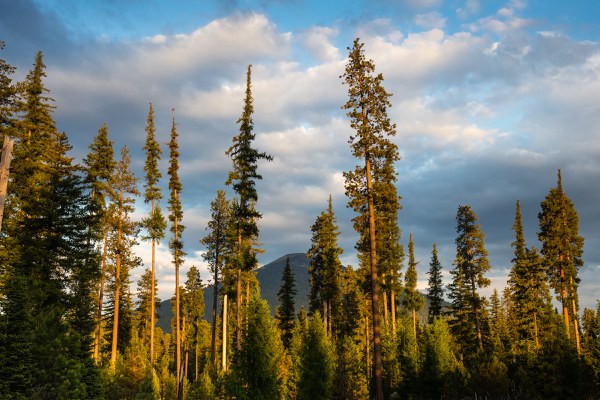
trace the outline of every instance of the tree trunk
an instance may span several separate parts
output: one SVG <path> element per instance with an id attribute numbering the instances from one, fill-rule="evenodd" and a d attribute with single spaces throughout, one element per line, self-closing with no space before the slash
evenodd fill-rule
<path id="1" fill-rule="evenodd" d="M 396 336 L 396 307 L 395 292 L 393 289 L 391 292 L 391 308 L 392 328 L 394 339 Z"/>
<path id="2" fill-rule="evenodd" d="M 199 353 L 199 349 L 198 338 L 196 338 L 195 351 L 195 369 L 194 367 L 195 375 L 195 381 L 199 380 L 198 379 L 198 371 Z M 213 363 L 210 365 L 214 367 L 214 360 Z"/>
<path id="3" fill-rule="evenodd" d="M 539 349 L 539 333 L 537 321 L 537 314 L 535 311 L 533 315 L 534 325 L 534 331 L 535 345 L 536 349 Z"/>
<path id="4" fill-rule="evenodd" d="M 415 339 L 415 344 L 417 343 L 416 338 L 417 340 L 417 327 L 416 310 L 414 309 L 412 309 L 413 330 L 413 334 Z"/>
<path id="5" fill-rule="evenodd" d="M 216 357 L 216 336 L 217 314 L 218 290 L 218 279 L 219 257 L 219 247 L 217 243 L 215 251 L 214 279 L 213 294 L 212 320 L 211 345 L 211 364 L 214 368 Z"/>
<path id="6" fill-rule="evenodd" d="M 237 276 L 236 289 L 236 346 L 238 351 L 242 350 L 241 349 L 241 327 L 242 323 L 241 318 L 241 304 L 242 300 L 241 287 L 241 282 L 242 276 L 241 272 L 241 267 L 238 263 L 238 267 L 236 271 Z M 242 248 L 242 240 L 241 233 L 238 225 L 238 262 L 241 258 Z"/>
<path id="7" fill-rule="evenodd" d="M 175 268 L 176 300 L 176 311 L 175 315 L 176 321 L 176 361 L 178 389 L 178 398 L 180 394 L 179 387 L 179 383 L 181 379 L 181 343 L 180 320 L 180 303 L 179 280 L 179 257 L 177 245 L 178 239 L 178 221 L 176 216 L 174 219 L 174 234 L 175 248 L 174 252 L 175 264 Z"/>
<path id="8" fill-rule="evenodd" d="M 474 306 L 475 316 L 476 329 L 477 341 L 478 349 L 483 351 L 483 345 L 481 327 L 480 317 L 479 312 L 480 312 L 478 303 L 476 300 L 476 295 L 475 282 L 474 278 L 471 279 L 472 297 L 472 301 Z"/>
<path id="9" fill-rule="evenodd" d="M 155 238 L 152 238 L 152 244 L 151 242 L 152 249 L 151 272 L 151 296 L 150 337 L 150 364 L 152 368 L 154 365 L 154 338 L 155 316 L 155 242 L 156 242 Z M 156 200 L 152 199 L 151 204 L 151 212 L 152 218 L 154 215 L 155 205 L 155 201 Z"/>
<path id="10" fill-rule="evenodd" d="M 103 248 L 101 280 L 100 283 L 98 299 L 97 317 L 95 334 L 94 351 L 94 358 L 97 364 L 100 360 L 99 352 L 101 336 L 102 316 L 103 301 L 105 278 L 106 274 L 107 262 L 108 232 L 108 227 L 105 227 Z"/>
<path id="11" fill-rule="evenodd" d="M 384 310 L 383 321 L 384 325 L 387 329 L 388 323 L 388 298 L 387 293 L 385 290 L 382 292 L 383 300 L 383 312 Z"/>
<path id="12" fill-rule="evenodd" d="M 368 315 L 365 314 L 365 343 L 366 357 L 367 375 L 369 382 L 372 376 L 371 366 L 370 349 L 369 327 L 369 322 Z"/>
<path id="13" fill-rule="evenodd" d="M 116 367 L 117 345 L 118 334 L 120 290 L 121 279 L 120 275 L 121 263 L 121 245 L 123 210 L 121 205 L 119 211 L 116 250 L 116 261 L 115 284 L 114 309 L 113 330 L 110 365 L 111 369 L 114 373 Z M 123 204 L 124 193 L 124 189 L 121 187 L 120 194 L 120 204 Z"/>
<path id="14" fill-rule="evenodd" d="M 4 139 L 1 158 L 0 163 L 0 231 L 1 229 L 4 211 L 5 201 L 6 201 L 9 172 L 12 156 L 12 152 L 14 141 L 7 134 Z"/>
<path id="15" fill-rule="evenodd" d="M 228 308 L 228 296 L 225 292 L 223 300 L 223 306 L 222 329 L 222 370 L 227 371 L 227 336 L 228 314 L 227 316 Z"/>
<path id="16" fill-rule="evenodd" d="M 373 195 L 371 169 L 371 164 L 367 148 L 365 160 L 366 169 L 367 193 L 369 220 L 370 256 L 371 278 L 371 297 L 372 303 L 373 325 L 374 358 L 376 393 L 376 400 L 383 400 L 382 369 L 380 332 L 379 309 L 379 289 L 377 273 L 376 241 L 375 230 L 374 202 Z"/>
<path id="17" fill-rule="evenodd" d="M 570 331 L 570 326 L 568 308 L 567 302 L 568 302 L 567 298 L 567 294 L 565 286 L 565 272 L 561 265 L 560 273 L 561 289 L 561 300 L 563 315 L 565 326 L 567 338 L 569 339 L 571 338 Z M 563 257 L 561 254 L 560 259 L 561 263 Z"/>
<path id="18" fill-rule="evenodd" d="M 573 320 L 575 335 L 576 344 L 577 352 L 580 356 L 581 352 L 580 335 L 579 333 L 578 318 L 577 308 L 576 305 L 575 298 L 573 295 L 571 297 Z M 575 291 L 573 289 L 573 278 L 571 275 L 570 280 L 571 291 Z"/>

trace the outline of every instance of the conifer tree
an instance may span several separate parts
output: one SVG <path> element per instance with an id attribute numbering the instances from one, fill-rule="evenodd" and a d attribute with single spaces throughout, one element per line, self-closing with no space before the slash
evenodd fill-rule
<path id="1" fill-rule="evenodd" d="M 509 275 L 508 286 L 513 306 L 511 310 L 516 336 L 517 347 L 521 352 L 540 348 L 540 318 L 544 312 L 546 300 L 549 296 L 549 291 L 545 266 L 535 248 L 527 248 L 524 235 L 520 203 L 517 200 L 513 229 L 515 233 L 515 241 L 511 243 L 514 250 L 513 266 Z"/>
<path id="2" fill-rule="evenodd" d="M 237 368 L 237 373 L 244 385 L 244 391 L 247 398 L 255 400 L 263 400 L 274 399 L 278 397 L 277 374 L 278 347 L 282 344 L 278 344 L 274 325 L 271 319 L 269 307 L 265 300 L 261 299 L 258 292 L 254 292 L 251 296 L 248 307 L 248 325 L 239 356 L 239 364 Z"/>
<path id="3" fill-rule="evenodd" d="M 169 143 L 170 155 L 168 174 L 170 178 L 168 186 L 170 191 L 169 206 L 169 220 L 171 223 L 171 229 L 172 237 L 170 241 L 170 248 L 173 254 L 173 263 L 175 267 L 175 319 L 176 323 L 175 334 L 176 349 L 177 387 L 178 398 L 182 398 L 183 394 L 182 392 L 181 351 L 181 340 L 180 313 L 181 307 L 180 303 L 179 282 L 179 269 L 183 261 L 183 243 L 181 239 L 184 227 L 181 223 L 183 216 L 182 207 L 180 199 L 182 188 L 178 173 L 179 167 L 178 161 L 179 155 L 178 135 L 175 122 L 174 109 L 173 110 L 171 134 L 171 139 Z"/>
<path id="4" fill-rule="evenodd" d="M 403 303 L 406 308 L 411 311 L 412 317 L 414 338 L 417 338 L 417 325 L 416 312 L 422 308 L 424 304 L 424 299 L 416 289 L 417 283 L 417 274 L 416 267 L 418 263 L 415 259 L 414 252 L 414 245 L 412 231 L 409 238 L 409 258 L 408 267 L 405 275 L 404 296 Z"/>
<path id="5" fill-rule="evenodd" d="M 580 352 L 580 345 L 578 319 L 578 299 L 577 290 L 579 282 L 578 271 L 583 264 L 582 258 L 584 238 L 579 235 L 579 221 L 577 212 L 572 202 L 563 191 L 561 173 L 559 169 L 557 187 L 552 189 L 541 204 L 542 211 L 538 214 L 540 230 L 537 236 L 542 244 L 541 254 L 543 255 L 547 270 L 550 285 L 557 295 L 558 299 L 561 303 L 566 333 L 569 338 L 574 334 L 577 351 Z"/>
<path id="6" fill-rule="evenodd" d="M 198 374 L 200 351 L 203 342 L 203 322 L 206 323 L 203 318 L 204 312 L 204 286 L 197 267 L 192 266 L 186 274 L 185 290 L 182 299 L 182 307 L 186 328 L 184 328 L 186 332 L 185 337 L 186 345 L 184 349 L 184 354 L 194 353 L 194 371 L 196 378 Z M 188 369 L 186 362 L 186 372 Z M 189 376 L 189 374 L 184 375 Z"/>
<path id="7" fill-rule="evenodd" d="M 310 294 L 310 312 L 312 313 L 317 310 L 322 311 L 327 333 L 332 334 L 334 322 L 339 322 L 340 286 L 340 277 L 342 266 L 339 257 L 343 251 L 338 245 L 339 229 L 333 210 L 331 195 L 329 197 L 327 210 L 322 212 L 315 222 L 311 229 L 312 233 L 311 246 L 307 254 L 310 260 L 309 271 L 311 285 Z"/>
<path id="8" fill-rule="evenodd" d="M 210 270 L 214 276 L 213 281 L 213 297 L 212 320 L 211 347 L 211 364 L 215 365 L 216 353 L 217 304 L 218 303 L 219 275 L 223 269 L 224 261 L 231 253 L 230 228 L 232 221 L 232 211 L 230 202 L 227 200 L 225 191 L 217 190 L 217 196 L 211 203 L 211 218 L 206 228 L 208 234 L 199 241 L 208 249 L 202 256 L 204 260 L 208 262 Z"/>
<path id="9" fill-rule="evenodd" d="M 319 311 L 317 310 L 313 314 L 309 321 L 308 330 L 303 341 L 300 359 L 301 367 L 298 391 L 298 400 L 312 400 L 329 399 L 332 390 L 333 376 L 333 363 L 332 354 L 329 341 L 327 337 Z"/>
<path id="10" fill-rule="evenodd" d="M 154 366 L 154 348 L 155 306 L 156 302 L 153 300 L 155 296 L 155 251 L 156 243 L 165 237 L 166 221 L 162 213 L 159 202 L 162 196 L 158 183 L 162 175 L 158 167 L 162 152 L 159 144 L 155 138 L 154 113 L 152 103 L 150 103 L 147 119 L 146 132 L 146 142 L 144 148 L 146 155 L 146 159 L 144 167 L 145 177 L 144 190 L 144 201 L 151 204 L 150 214 L 142 220 L 142 225 L 147 232 L 146 240 L 150 240 L 152 252 L 150 286 L 151 290 L 150 297 L 150 307 L 152 308 L 149 313 L 150 319 L 148 328 L 150 332 L 150 365 Z"/>
<path id="11" fill-rule="evenodd" d="M 449 295 L 452 300 L 452 307 L 454 318 L 451 326 L 458 341 L 468 349 L 473 347 L 483 350 L 482 316 L 483 310 L 483 300 L 477 289 L 489 286 L 490 282 L 484 275 L 490 268 L 484 243 L 484 235 L 478 222 L 477 216 L 467 204 L 458 208 L 456 219 L 457 223 L 456 253 L 455 268 L 451 272 L 453 280 L 449 288 Z"/>
<path id="12" fill-rule="evenodd" d="M 429 276 L 427 297 L 429 301 L 428 319 L 431 324 L 435 318 L 441 316 L 444 290 L 442 282 L 442 267 L 439 260 L 437 250 L 436 243 L 433 244 L 432 256 L 428 273 Z"/>
<path id="13" fill-rule="evenodd" d="M 366 60 L 363 45 L 356 39 L 349 55 L 349 60 L 342 78 L 348 87 L 349 101 L 343 106 L 351 120 L 351 127 L 357 132 L 351 136 L 349 141 L 354 156 L 364 161 L 364 165 L 357 166 L 355 170 L 345 173 L 346 194 L 350 199 L 349 204 L 359 215 L 355 219 L 355 228 L 366 240 L 368 250 L 370 271 L 370 285 L 373 321 L 374 361 L 375 392 L 377 400 L 382 400 L 383 390 L 381 375 L 381 350 L 379 316 L 379 281 L 378 277 L 375 204 L 384 204 L 398 207 L 398 199 L 395 192 L 387 190 L 376 190 L 374 183 L 379 182 L 389 188 L 396 178 L 394 164 L 399 158 L 397 146 L 389 139 L 395 135 L 395 125 L 390 122 L 386 109 L 391 106 L 390 95 L 382 86 L 383 77 L 381 74 L 375 75 L 375 66 L 372 60 Z M 377 197 L 389 197 L 393 195 L 395 198 L 385 201 Z"/>
<path id="14" fill-rule="evenodd" d="M 259 232 L 257 222 L 261 215 L 255 208 L 258 198 L 255 183 L 262 178 L 257 169 L 257 162 L 263 159 L 269 161 L 273 159 L 271 155 L 259 151 L 251 146 L 255 136 L 253 132 L 254 125 L 252 117 L 254 111 L 251 87 L 251 65 L 248 65 L 246 89 L 243 112 L 237 122 L 240 126 L 238 135 L 233 138 L 233 143 L 226 153 L 232 160 L 232 169 L 229 173 L 226 185 L 231 185 L 238 196 L 238 206 L 234 208 L 237 228 L 236 303 L 237 310 L 236 315 L 237 346 L 240 351 L 242 338 L 241 325 L 241 294 L 242 272 L 252 271 L 257 265 L 256 250 L 253 246 L 257 240 Z"/>
<path id="15" fill-rule="evenodd" d="M 294 274 L 291 268 L 289 258 L 288 256 L 282 275 L 282 283 L 278 293 L 279 306 L 277 310 L 276 316 L 284 347 L 289 349 L 293 333 L 295 318 L 295 304 L 294 297 L 297 293 Z"/>
<path id="16" fill-rule="evenodd" d="M 11 76 L 17 69 L 4 60 L 0 58 L 0 138 L 4 138 L 4 136 L 9 134 L 8 130 L 14 125 L 14 115 L 17 101 L 16 94 L 16 88 L 12 81 Z M 4 42 L 0 40 L 0 50 L 4 49 Z"/>
<path id="17" fill-rule="evenodd" d="M 119 335 L 119 313 L 122 307 L 131 308 L 131 298 L 120 299 L 122 293 L 128 297 L 129 292 L 128 271 L 139 262 L 137 258 L 131 255 L 131 247 L 135 242 L 135 236 L 137 232 L 137 223 L 133 222 L 130 217 L 134 210 L 135 196 L 139 195 L 137 187 L 137 179 L 131 171 L 131 160 L 128 147 L 124 146 L 121 151 L 121 158 L 117 165 L 114 181 L 115 204 L 114 235 L 112 249 L 114 256 L 114 286 L 111 351 L 110 364 L 111 370 L 115 372 Z"/>
<path id="18" fill-rule="evenodd" d="M 153 319 L 150 315 L 153 311 L 155 314 L 154 319 L 158 318 L 158 314 L 156 310 L 160 305 L 160 299 L 155 296 L 152 298 L 152 289 L 151 285 L 154 284 L 154 293 L 157 289 L 157 282 L 152 280 L 152 276 L 151 269 L 146 268 L 137 283 L 137 297 L 136 320 L 137 336 L 140 340 L 141 344 L 150 349 L 151 332 L 150 325 Z M 154 300 L 154 306 L 150 303 Z"/>
<path id="19" fill-rule="evenodd" d="M 86 181 L 91 188 L 90 196 L 92 201 L 93 210 L 97 218 L 97 226 L 90 227 L 90 236 L 94 236 L 94 240 L 102 240 L 102 250 L 101 269 L 96 312 L 96 323 L 94 339 L 94 358 L 97 363 L 100 357 L 99 353 L 100 348 L 102 321 L 102 309 L 104 302 L 104 294 L 107 265 L 108 238 L 111 221 L 114 213 L 110 208 L 114 197 L 112 182 L 116 166 L 114 157 L 113 142 L 108 139 L 109 132 L 106 124 L 102 124 L 98 132 L 89 147 L 90 151 L 84 160 L 85 167 Z"/>

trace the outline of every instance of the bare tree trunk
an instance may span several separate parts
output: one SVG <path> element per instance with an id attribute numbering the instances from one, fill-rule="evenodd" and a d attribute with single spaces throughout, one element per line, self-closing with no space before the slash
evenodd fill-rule
<path id="1" fill-rule="evenodd" d="M 414 309 L 412 309 L 413 330 L 413 334 L 415 339 L 415 344 L 417 343 L 416 338 L 417 340 L 417 327 L 416 310 Z"/>
<path id="2" fill-rule="evenodd" d="M 223 300 L 223 306 L 222 329 L 222 370 L 227 371 L 227 336 L 228 314 L 227 316 L 228 308 L 228 296 L 225 292 Z"/>
<path id="3" fill-rule="evenodd" d="M 216 357 L 216 336 L 217 314 L 218 292 L 218 286 L 219 256 L 219 247 L 217 243 L 215 251 L 214 279 L 213 294 L 212 320 L 211 343 L 211 364 L 214 368 Z"/>
<path id="4" fill-rule="evenodd" d="M 391 308 L 392 328 L 394 339 L 396 336 L 396 306 L 395 293 L 393 289 L 391 292 Z"/>
<path id="5" fill-rule="evenodd" d="M 575 335 L 577 353 L 580 355 L 581 354 L 580 333 L 579 335 L 578 316 L 577 309 L 576 305 L 575 298 L 572 294 L 571 299 L 573 318 L 573 320 Z M 573 278 L 571 275 L 570 280 L 571 291 L 572 289 L 574 292 L 573 282 Z"/>
<path id="6" fill-rule="evenodd" d="M 384 326 L 388 327 L 388 298 L 386 290 L 382 291 L 383 301 L 383 308 L 384 312 L 383 319 Z"/>
<path id="7" fill-rule="evenodd" d="M 98 306 L 96 316 L 97 319 L 96 324 L 95 334 L 94 349 L 94 358 L 97 364 L 100 360 L 99 353 L 101 336 L 102 316 L 103 301 L 105 280 L 107 265 L 107 258 L 108 236 L 108 227 L 105 227 L 104 236 L 101 279 L 100 283 L 98 299 Z"/>
<path id="8" fill-rule="evenodd" d="M 4 140 L 0 162 L 0 231 L 1 229 L 7 192 L 8 182 L 9 176 L 9 172 L 12 156 L 12 152 L 14 141 L 7 134 L 4 139 Z"/>
<path id="9" fill-rule="evenodd" d="M 365 315 L 365 337 L 366 357 L 367 375 L 369 382 L 372 376 L 371 365 L 370 348 L 369 327 L 369 322 L 368 315 Z"/>
<path id="10" fill-rule="evenodd" d="M 241 327 L 242 323 L 241 316 L 241 304 L 242 300 L 241 287 L 242 274 L 241 267 L 238 265 L 236 272 L 237 276 L 236 291 L 236 341 L 237 351 L 241 350 Z M 241 233 L 238 226 L 238 261 L 241 257 L 242 241 Z"/>
<path id="11" fill-rule="evenodd" d="M 569 339 L 571 338 L 570 331 L 570 326 L 568 309 L 567 302 L 568 302 L 566 289 L 565 286 L 565 272 L 562 266 L 560 270 L 561 292 L 561 300 L 563 315 L 565 326 L 567 338 Z M 562 261 L 562 254 L 560 257 L 560 261 Z"/>
<path id="12" fill-rule="evenodd" d="M 537 321 L 537 314 L 535 311 L 533 315 L 534 325 L 534 331 L 535 345 L 536 349 L 539 349 L 540 346 L 539 341 L 539 333 Z"/>
<path id="13" fill-rule="evenodd" d="M 373 325 L 374 358 L 376 391 L 376 400 L 383 400 L 382 370 L 381 349 L 379 310 L 379 289 L 377 271 L 376 241 L 374 207 L 371 170 L 371 164 L 367 148 L 365 160 L 366 166 L 367 194 L 369 217 L 370 258 L 371 276 L 371 297 L 372 303 Z"/>

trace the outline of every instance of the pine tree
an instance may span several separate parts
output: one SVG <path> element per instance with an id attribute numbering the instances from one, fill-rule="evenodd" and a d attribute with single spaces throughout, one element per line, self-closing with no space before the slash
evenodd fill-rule
<path id="1" fill-rule="evenodd" d="M 176 327 L 175 331 L 177 380 L 178 384 L 177 388 L 178 398 L 182 398 L 183 394 L 182 386 L 181 357 L 181 340 L 180 313 L 181 307 L 180 303 L 179 282 L 179 269 L 183 261 L 183 243 L 181 239 L 185 227 L 181 223 L 183 216 L 182 207 L 180 199 L 182 188 L 178 173 L 179 167 L 178 161 L 179 155 L 178 135 L 175 122 L 174 109 L 173 110 L 171 134 L 171 139 L 169 143 L 170 155 L 168 174 L 170 178 L 168 186 L 170 191 L 169 206 L 169 220 L 171 223 L 171 229 L 172 237 L 169 244 L 171 250 L 173 254 L 173 263 L 175 267 L 175 315 Z"/>
<path id="2" fill-rule="evenodd" d="M 580 352 L 580 345 L 578 319 L 578 299 L 577 290 L 579 282 L 578 271 L 583 264 L 582 258 L 584 238 L 579 235 L 579 221 L 577 212 L 572 202 L 563 191 L 560 169 L 558 172 L 558 178 L 557 187 L 552 189 L 541 204 L 542 211 L 538 214 L 540 230 L 537 236 L 542 244 L 541 253 L 547 268 L 550 285 L 555 292 L 562 305 L 563 316 L 567 337 L 574 333 L 577 351 Z"/>
<path id="3" fill-rule="evenodd" d="M 90 239 L 97 241 L 102 240 L 102 252 L 100 282 L 97 290 L 98 296 L 96 307 L 96 324 L 94 338 L 94 358 L 97 363 L 100 358 L 99 353 L 100 349 L 102 321 L 102 310 L 104 299 L 105 280 L 107 268 L 108 234 L 114 210 L 109 210 L 110 201 L 114 196 L 112 182 L 116 166 L 114 158 L 113 142 L 108 139 L 108 127 L 103 123 L 89 148 L 89 152 L 84 160 L 85 167 L 86 181 L 91 188 L 90 196 L 97 221 L 96 226 L 90 226 Z"/>
<path id="4" fill-rule="evenodd" d="M 206 247 L 206 251 L 202 256 L 204 260 L 208 262 L 210 270 L 214 277 L 213 282 L 213 297 L 212 320 L 211 347 L 211 364 L 215 366 L 216 352 L 217 305 L 218 301 L 219 281 L 219 274 L 223 269 L 224 261 L 231 253 L 230 226 L 232 222 L 232 211 L 230 202 L 227 200 L 225 191 L 219 190 L 215 199 L 211 203 L 211 219 L 208 223 L 206 229 L 209 233 L 199 241 Z"/>
<path id="5" fill-rule="evenodd" d="M 514 251 L 513 265 L 509 275 L 508 286 L 512 304 L 511 317 L 514 322 L 514 327 L 516 335 L 517 348 L 521 351 L 526 351 L 540 348 L 540 318 L 543 314 L 546 307 L 546 300 L 549 296 L 549 290 L 547 282 L 547 276 L 544 264 L 535 248 L 527 248 L 524 236 L 520 204 L 517 200 L 513 229 L 515 233 L 515 240 L 512 244 Z"/>
<path id="6" fill-rule="evenodd" d="M 375 183 L 389 189 L 395 180 L 394 164 L 399 158 L 397 146 L 389 139 L 395 135 L 395 125 L 390 122 L 386 109 L 391 106 L 390 94 L 386 92 L 382 85 L 383 78 L 382 74 L 374 75 L 375 66 L 372 60 L 366 60 L 362 44 L 356 39 L 350 52 L 343 79 L 348 88 L 349 101 L 343 106 L 351 120 L 351 126 L 356 132 L 349 140 L 354 157 L 364 160 L 364 166 L 357 166 L 355 170 L 344 174 L 346 193 L 350 199 L 349 204 L 359 215 L 354 221 L 356 230 L 364 238 L 363 243 L 369 246 L 365 254 L 369 254 L 370 277 L 373 324 L 374 358 L 376 398 L 382 400 L 383 392 L 381 376 L 381 351 L 379 317 L 379 287 L 377 257 L 376 224 L 375 218 L 376 214 L 375 205 L 386 205 L 398 208 L 398 199 L 396 194 L 390 190 L 377 190 Z"/>
<path id="7" fill-rule="evenodd" d="M 150 315 L 153 311 L 155 314 L 154 319 L 158 318 L 157 307 L 160 307 L 160 299 L 155 296 L 153 299 L 152 294 L 153 290 L 152 286 L 154 283 L 154 293 L 157 289 L 157 284 L 155 280 L 153 283 L 151 269 L 146 268 L 137 283 L 137 297 L 136 320 L 137 335 L 142 345 L 147 346 L 148 351 L 151 348 L 150 343 L 151 338 L 153 338 L 151 326 L 151 322 L 153 319 Z M 152 301 L 154 301 L 154 306 L 152 306 Z"/>
<path id="8" fill-rule="evenodd" d="M 200 352 L 203 342 L 203 323 L 206 323 L 203 318 L 204 312 L 204 286 L 197 267 L 192 266 L 186 274 L 185 290 L 182 296 L 182 307 L 185 333 L 184 338 L 185 342 L 184 351 L 185 355 L 193 351 L 194 357 L 194 372 L 196 379 L 198 374 Z M 186 372 L 189 369 L 186 362 Z M 184 375 L 189 376 L 189 374 Z"/>
<path id="9" fill-rule="evenodd" d="M 282 276 L 282 283 L 278 292 L 279 306 L 276 314 L 279 330 L 281 331 L 282 341 L 285 348 L 289 349 L 293 333 L 295 321 L 295 303 L 294 298 L 297 293 L 294 274 L 290 266 L 289 257 L 287 257 Z"/>
<path id="10" fill-rule="evenodd" d="M 129 289 L 129 270 L 139 264 L 139 259 L 131 254 L 131 246 L 136 245 L 135 238 L 137 234 L 137 224 L 129 218 L 134 211 L 135 196 L 139 195 L 137 187 L 137 179 L 131 171 L 131 160 L 128 147 L 124 146 L 121 151 L 121 158 L 117 165 L 114 181 L 115 207 L 115 213 L 112 243 L 109 244 L 114 260 L 114 272 L 112 305 L 112 333 L 110 362 L 111 370 L 115 372 L 117 355 L 118 346 L 120 332 L 130 336 L 129 329 L 119 328 L 121 317 L 124 321 L 132 317 L 123 314 L 123 310 L 129 314 L 132 307 Z M 124 343 L 123 337 L 120 343 Z"/>
<path id="11" fill-rule="evenodd" d="M 334 324 L 339 323 L 340 285 L 340 277 L 342 266 L 339 257 L 343 251 L 338 245 L 339 229 L 333 210 L 331 195 L 329 197 L 327 210 L 322 212 L 311 228 L 312 233 L 311 246 L 307 254 L 310 260 L 309 271 L 311 285 L 310 294 L 310 312 L 313 313 L 317 310 L 322 311 L 328 334 L 332 333 Z"/>
<path id="12" fill-rule="evenodd" d="M 452 308 L 454 319 L 451 326 L 458 341 L 464 345 L 466 349 L 473 348 L 469 344 L 474 344 L 476 348 L 483 350 L 482 318 L 483 308 L 483 301 L 477 289 L 489 286 L 490 282 L 484 275 L 490 268 L 484 243 L 484 235 L 478 222 L 477 216 L 468 205 L 459 206 L 456 217 L 457 228 L 455 269 L 451 271 L 453 281 L 449 289 L 449 295 L 452 300 Z"/>
<path id="13" fill-rule="evenodd" d="M 427 297 L 429 301 L 428 319 L 430 324 L 434 321 L 435 318 L 441 316 L 444 290 L 442 282 L 442 267 L 438 258 L 436 243 L 433 244 L 432 256 L 428 273 L 429 276 Z"/>
<path id="14" fill-rule="evenodd" d="M 412 231 L 409 238 L 409 258 L 408 267 L 405 275 L 404 296 L 403 303 L 406 308 L 411 311 L 412 317 L 414 338 L 417 338 L 417 323 L 416 312 L 422 308 L 424 304 L 424 299 L 416 289 L 417 283 L 417 274 L 416 267 L 418 263 L 415 259 L 414 252 L 414 245 Z"/>
<path id="15" fill-rule="evenodd" d="M 274 399 L 278 397 L 277 374 L 277 364 L 278 350 L 277 337 L 274 325 L 271 319 L 269 307 L 265 300 L 261 299 L 258 292 L 254 292 L 249 299 L 247 329 L 242 345 L 242 349 L 239 354 L 239 365 L 235 367 L 238 376 L 245 386 L 244 392 L 248 399 L 259 400 Z"/>
<path id="16" fill-rule="evenodd" d="M 150 365 L 154 366 L 154 347 L 155 307 L 156 302 L 153 299 L 155 295 L 155 251 L 156 243 L 165 237 L 166 221 L 162 213 L 159 202 L 162 196 L 158 183 L 162 175 L 158 167 L 162 152 L 159 144 L 155 138 L 154 113 L 152 103 L 150 103 L 147 119 L 146 132 L 146 142 L 144 148 L 146 155 L 146 159 L 144 167 L 145 177 L 144 190 L 144 201 L 151 204 L 150 214 L 142 220 L 142 226 L 147 231 L 147 235 L 143 238 L 151 241 L 152 252 L 150 285 L 151 291 L 151 296 L 150 303 L 151 309 L 149 313 L 150 319 L 148 328 L 150 332 Z"/>
<path id="17" fill-rule="evenodd" d="M 255 208 L 258 198 L 255 181 L 263 178 L 257 171 L 257 162 L 263 159 L 269 161 L 273 159 L 271 155 L 253 148 L 252 143 L 255 138 L 253 131 L 254 125 L 252 117 L 254 111 L 251 87 L 251 64 L 247 70 L 247 79 L 243 113 L 237 122 L 240 126 L 239 133 L 233 139 L 233 143 L 226 153 L 232 160 L 232 169 L 229 173 L 226 185 L 231 185 L 238 196 L 238 206 L 234 208 L 237 227 L 236 304 L 237 310 L 236 314 L 237 348 L 241 349 L 242 334 L 241 329 L 241 293 L 242 271 L 252 271 L 257 265 L 256 250 L 253 246 L 257 240 L 259 232 L 257 222 L 261 215 Z"/>
<path id="18" fill-rule="evenodd" d="M 302 344 L 300 377 L 298 391 L 298 400 L 310 400 L 329 399 L 332 390 L 333 376 L 333 363 L 332 354 L 329 341 L 327 337 L 319 311 L 317 310 L 313 314 L 309 322 L 308 330 Z"/>
<path id="19" fill-rule="evenodd" d="M 16 88 L 12 81 L 11 76 L 16 70 L 16 68 L 9 64 L 4 60 L 0 58 L 0 138 L 3 138 L 10 133 L 8 131 L 14 124 L 14 114 L 17 101 L 16 94 Z M 4 49 L 4 42 L 0 40 L 0 50 Z"/>

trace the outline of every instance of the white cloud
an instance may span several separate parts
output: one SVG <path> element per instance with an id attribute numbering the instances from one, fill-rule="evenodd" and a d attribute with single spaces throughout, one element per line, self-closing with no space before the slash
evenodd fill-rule
<path id="1" fill-rule="evenodd" d="M 429 29 L 443 29 L 446 24 L 446 20 L 438 11 L 433 11 L 425 14 L 420 14 L 416 15 L 415 20 L 415 24 L 422 28 Z"/>
<path id="2" fill-rule="evenodd" d="M 332 44 L 332 40 L 338 35 L 338 31 L 335 29 L 327 27 L 312 27 L 307 31 L 299 35 L 299 40 L 302 46 L 307 49 L 316 60 L 320 62 L 326 62 L 339 60 L 341 56 L 339 49 Z"/>

